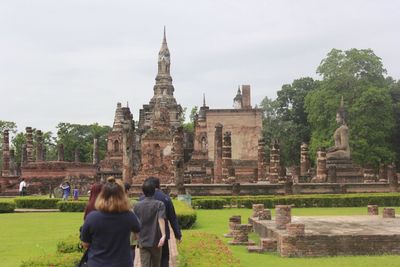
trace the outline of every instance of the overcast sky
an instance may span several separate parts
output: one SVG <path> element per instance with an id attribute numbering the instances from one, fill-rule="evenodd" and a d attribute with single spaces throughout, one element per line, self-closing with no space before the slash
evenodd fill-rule
<path id="1" fill-rule="evenodd" d="M 253 1 L 215 0 L 189 1 L 47 0 L 1 0 L 0 6 L 0 120 L 16 121 L 20 131 L 29 126 L 48 131 L 55 131 L 55 126 L 60 122 L 88 124 L 96 122 L 106 125 L 112 125 L 116 102 L 128 103 L 136 120 L 141 105 L 148 103 L 152 95 L 157 68 L 157 55 L 161 45 L 163 25 L 167 26 L 167 40 L 171 55 L 171 71 L 177 102 L 190 110 L 193 106 L 202 104 L 202 93 L 206 95 L 207 104 L 212 108 L 230 108 L 239 84 L 250 84 L 252 89 L 252 105 L 257 104 L 266 96 L 274 98 L 283 84 L 290 83 L 297 78 L 308 76 L 317 78 L 315 71 L 320 62 L 331 49 L 370 48 L 382 59 L 388 74 L 396 79 L 400 79 L 400 1 L 358 0 L 304 1 Z"/>

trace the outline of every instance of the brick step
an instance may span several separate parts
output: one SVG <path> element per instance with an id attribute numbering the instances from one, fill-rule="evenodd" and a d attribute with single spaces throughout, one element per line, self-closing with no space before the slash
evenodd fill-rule
<path id="1" fill-rule="evenodd" d="M 277 249 L 277 240 L 272 238 L 261 238 L 260 240 L 261 246 L 264 251 L 276 251 Z"/>
<path id="2" fill-rule="evenodd" d="M 254 246 L 247 246 L 247 249 L 249 253 L 263 253 L 264 251 L 262 247 L 260 246 L 256 246 L 256 245 Z"/>

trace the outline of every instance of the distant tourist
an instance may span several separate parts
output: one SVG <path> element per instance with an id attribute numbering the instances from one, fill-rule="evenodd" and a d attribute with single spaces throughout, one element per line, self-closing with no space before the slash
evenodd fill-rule
<path id="1" fill-rule="evenodd" d="M 165 226 L 165 207 L 162 202 L 154 199 L 155 189 L 155 185 L 150 180 L 146 180 L 142 185 L 142 189 L 145 197 L 134 206 L 134 211 L 141 222 L 142 228 L 139 237 L 138 243 L 140 250 L 141 267 L 159 267 L 161 262 L 162 247 L 166 241 Z"/>
<path id="2" fill-rule="evenodd" d="M 61 190 L 62 188 L 63 193 L 63 197 L 62 197 L 64 201 L 68 200 L 68 199 L 70 195 L 71 188 L 69 182 L 66 182 L 60 185 Z"/>
<path id="3" fill-rule="evenodd" d="M 24 179 L 23 177 L 21 181 L 19 184 L 19 195 L 21 196 L 25 196 L 27 193 L 27 184 Z"/>
<path id="4" fill-rule="evenodd" d="M 98 183 L 94 183 L 96 184 L 93 184 L 90 190 L 90 194 L 88 203 L 85 209 L 84 216 L 84 220 L 85 220 L 88 214 L 93 211 L 97 209 L 95 209 L 95 204 L 96 200 L 100 193 L 102 189 L 102 184 Z"/>
<path id="5" fill-rule="evenodd" d="M 130 202 L 121 186 L 114 182 L 107 182 L 103 187 L 95 203 L 95 211 L 90 212 L 87 216 L 81 231 L 81 237 L 82 245 L 88 249 L 88 266 L 126 267 L 132 267 L 133 263 L 132 252 L 130 246 L 130 232 L 138 233 L 140 230 L 140 225 L 137 218 L 130 209 Z"/>
<path id="6" fill-rule="evenodd" d="M 75 186 L 73 190 L 73 198 L 76 202 L 78 200 L 79 196 L 79 189 Z"/>
<path id="7" fill-rule="evenodd" d="M 160 189 L 160 182 L 159 178 L 155 177 L 150 177 L 146 179 L 153 183 L 156 189 L 154 196 L 154 199 L 158 200 L 164 203 L 166 211 L 165 227 L 166 231 L 166 241 L 162 247 L 162 251 L 161 266 L 164 267 L 169 267 L 169 248 L 168 241 L 170 237 L 170 232 L 169 223 L 173 230 L 175 236 L 177 240 L 182 241 L 182 236 L 181 231 L 178 222 L 175 211 L 174 206 L 170 197 L 162 192 Z M 143 197 L 140 198 L 143 199 Z"/>

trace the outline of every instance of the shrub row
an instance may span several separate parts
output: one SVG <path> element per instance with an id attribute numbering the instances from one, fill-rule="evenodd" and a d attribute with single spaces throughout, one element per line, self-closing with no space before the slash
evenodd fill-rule
<path id="1" fill-rule="evenodd" d="M 36 209 L 55 209 L 57 208 L 57 204 L 60 200 L 61 199 L 54 198 L 34 197 L 19 197 L 14 199 L 17 208 Z"/>
<path id="2" fill-rule="evenodd" d="M 0 213 L 9 213 L 14 212 L 15 207 L 16 207 L 15 203 L 10 201 L 6 201 L 0 200 Z"/>
<path id="3" fill-rule="evenodd" d="M 173 202 L 175 209 L 179 225 L 180 225 L 181 229 L 187 229 L 191 228 L 196 221 L 197 217 L 196 211 L 184 202 L 176 200 L 173 200 Z"/>
<path id="4" fill-rule="evenodd" d="M 251 208 L 253 204 L 261 203 L 265 205 L 266 208 L 272 208 L 276 205 L 292 205 L 296 207 L 355 207 L 366 206 L 369 204 L 376 204 L 382 206 L 400 206 L 400 193 L 372 193 L 370 194 L 330 194 L 308 195 L 264 196 L 239 196 L 235 197 L 229 196 L 213 197 L 209 198 L 205 197 L 194 197 L 192 200 L 193 206 L 200 209 L 205 208 L 205 209 L 220 208 L 227 205 L 240 207 Z"/>
<path id="5" fill-rule="evenodd" d="M 84 211 L 87 204 L 87 201 L 59 201 L 57 204 L 57 208 L 62 212 L 82 212 Z"/>
<path id="6" fill-rule="evenodd" d="M 74 252 L 70 253 L 58 253 L 40 256 L 22 262 L 20 266 L 21 267 L 43 267 L 47 266 L 66 267 L 73 267 L 77 266 L 80 261 L 82 254 L 81 252 Z"/>
<path id="7" fill-rule="evenodd" d="M 225 205 L 229 205 L 229 201 L 225 199 L 212 198 L 208 199 L 196 199 L 192 200 L 192 206 L 198 209 L 222 209 Z"/>

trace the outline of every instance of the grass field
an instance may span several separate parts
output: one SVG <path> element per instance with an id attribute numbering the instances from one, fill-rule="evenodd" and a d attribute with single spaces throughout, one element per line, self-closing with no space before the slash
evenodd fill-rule
<path id="1" fill-rule="evenodd" d="M 0 214 L 0 266 L 5 267 L 14 267 L 19 266 L 20 261 L 30 257 L 47 253 L 55 252 L 57 242 L 69 235 L 76 233 L 82 223 L 82 213 L 60 213 L 44 213 Z M 358 267 L 380 266 L 389 267 L 400 266 L 400 256 L 372 256 L 311 258 L 282 258 L 275 254 L 253 254 L 247 253 L 245 247 L 238 247 L 229 247 L 232 252 L 234 257 L 239 258 L 242 267 L 265 266 L 290 266 L 325 267 L 323 266 Z M 246 222 L 251 213 L 250 209 L 225 209 L 221 210 L 197 210 L 198 218 L 195 226 L 193 230 L 185 230 L 183 234 L 183 242 L 191 242 L 185 238 L 185 233 L 201 231 L 215 234 L 220 237 L 225 242 L 229 241 L 221 236 L 228 231 L 228 218 L 234 214 L 242 215 L 242 222 Z M 359 215 L 366 214 L 366 208 L 306 208 L 302 209 L 293 209 L 292 214 L 296 216 L 315 215 Z M 251 238 L 256 240 L 256 236 L 252 234 Z M 400 214 L 400 207 L 395 211 Z"/>

